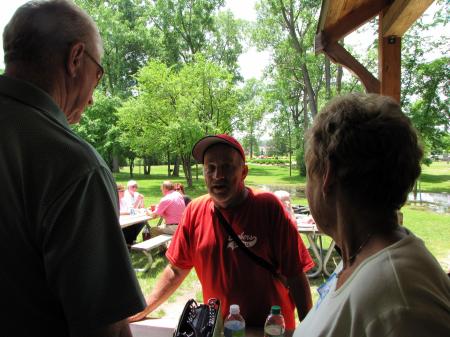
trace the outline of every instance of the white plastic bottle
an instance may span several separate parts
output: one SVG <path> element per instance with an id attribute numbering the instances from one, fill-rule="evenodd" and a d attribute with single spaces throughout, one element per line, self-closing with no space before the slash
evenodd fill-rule
<path id="1" fill-rule="evenodd" d="M 241 314 L 240 315 L 240 310 L 239 305 L 233 303 L 230 307 L 230 313 L 226 318 L 224 322 L 224 337 L 245 337 L 245 321 Z"/>
<path id="2" fill-rule="evenodd" d="M 281 309 L 280 306 L 276 305 L 271 307 L 271 311 L 266 320 L 264 327 L 264 337 L 283 337 L 284 335 L 285 329 L 285 325 L 284 318 L 281 313 Z"/>

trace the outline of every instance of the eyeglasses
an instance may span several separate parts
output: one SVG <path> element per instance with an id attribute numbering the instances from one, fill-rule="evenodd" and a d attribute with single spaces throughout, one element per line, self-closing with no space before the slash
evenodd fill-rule
<path id="1" fill-rule="evenodd" d="M 97 82 L 96 86 L 98 85 L 100 81 L 104 74 L 104 69 L 95 59 L 86 49 L 85 52 L 85 53 L 91 61 L 95 63 L 99 70 L 98 69 L 97 76 Z"/>
<path id="2" fill-rule="evenodd" d="M 134 186 L 130 186 L 131 188 L 136 189 L 139 187 L 136 185 L 132 185 Z"/>

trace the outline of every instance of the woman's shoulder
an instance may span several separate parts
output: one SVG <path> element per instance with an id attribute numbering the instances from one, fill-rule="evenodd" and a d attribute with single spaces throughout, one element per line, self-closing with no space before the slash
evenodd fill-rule
<path id="1" fill-rule="evenodd" d="M 438 263 L 424 246 L 422 241 L 411 234 L 405 238 L 375 254 L 362 263 L 350 277 L 347 291 L 356 303 L 364 306 L 370 303 L 381 310 L 388 304 L 392 307 L 408 307 L 413 303 L 424 303 L 428 301 L 433 302 L 433 297 L 441 297 L 450 292 L 450 281 Z M 433 294 L 429 290 L 434 288 L 437 292 Z"/>

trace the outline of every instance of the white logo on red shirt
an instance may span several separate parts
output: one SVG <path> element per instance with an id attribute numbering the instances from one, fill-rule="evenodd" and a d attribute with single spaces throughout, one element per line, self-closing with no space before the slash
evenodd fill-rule
<path id="1" fill-rule="evenodd" d="M 257 243 L 257 239 L 258 240 L 256 236 L 248 234 L 245 234 L 243 231 L 239 236 L 238 234 L 239 239 L 243 242 L 246 247 L 249 248 L 253 247 Z M 239 246 L 234 242 L 234 241 L 231 236 L 228 236 L 228 241 L 227 248 L 231 248 L 233 250 Z"/>

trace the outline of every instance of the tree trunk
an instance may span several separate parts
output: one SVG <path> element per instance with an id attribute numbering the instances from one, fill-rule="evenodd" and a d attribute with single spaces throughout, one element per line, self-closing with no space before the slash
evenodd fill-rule
<path id="1" fill-rule="evenodd" d="M 317 105 L 316 100 L 309 75 L 309 72 L 307 68 L 306 64 L 303 63 L 301 67 L 302 69 L 303 78 L 305 83 L 306 90 L 308 97 L 309 105 L 313 119 L 316 116 L 317 112 Z"/>
<path id="2" fill-rule="evenodd" d="M 304 113 L 303 120 L 303 124 L 304 134 L 309 127 L 308 109 L 308 106 L 307 101 L 308 103 L 307 95 L 306 91 L 304 91 L 303 102 L 303 115 Z"/>
<path id="3" fill-rule="evenodd" d="M 170 177 L 171 175 L 171 170 L 172 172 L 171 168 L 170 157 L 170 153 L 168 150 L 167 155 L 167 176 Z"/>
<path id="4" fill-rule="evenodd" d="M 340 94 L 341 92 L 342 85 L 343 69 L 342 65 L 338 65 L 337 68 L 336 85 L 337 90 L 337 94 Z M 344 41 L 344 39 L 341 39 L 340 42 L 341 45 L 343 45 Z"/>
<path id="5" fill-rule="evenodd" d="M 179 177 L 180 165 L 179 160 L 179 156 L 175 156 L 173 168 L 173 174 L 171 174 L 175 177 Z"/>
<path id="6" fill-rule="evenodd" d="M 191 164 L 191 154 L 189 153 L 187 154 L 180 154 L 181 162 L 182 160 L 183 169 L 185 174 L 186 182 L 188 187 L 192 187 L 193 185 L 192 177 Z"/>
<path id="7" fill-rule="evenodd" d="M 151 166 L 151 162 L 150 158 L 146 157 L 143 158 L 144 171 L 144 175 L 150 175 Z"/>
<path id="8" fill-rule="evenodd" d="M 130 178 L 133 178 L 134 161 L 134 158 L 129 158 L 129 164 Z"/>
<path id="9" fill-rule="evenodd" d="M 340 94 L 341 92 L 342 84 L 343 70 L 342 66 L 339 65 L 337 68 L 337 76 L 336 80 L 337 94 Z"/>
<path id="10" fill-rule="evenodd" d="M 119 160 L 118 155 L 114 154 L 113 153 L 112 160 L 112 166 L 111 168 L 112 172 L 117 173 L 120 171 Z"/>

